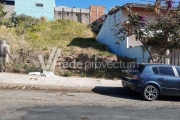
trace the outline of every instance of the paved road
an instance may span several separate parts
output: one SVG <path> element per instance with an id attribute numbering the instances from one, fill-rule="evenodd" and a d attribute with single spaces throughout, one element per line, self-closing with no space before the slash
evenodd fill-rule
<path id="1" fill-rule="evenodd" d="M 180 109 L 173 109 L 175 110 L 170 109 L 152 110 L 142 110 L 130 109 L 126 109 L 115 107 L 46 107 L 44 108 L 33 108 L 29 109 L 25 108 L 26 109 L 20 109 L 19 112 L 20 110 L 25 111 L 23 110 L 28 111 L 22 118 L 22 120 L 43 120 L 47 119 L 56 120 L 179 120 L 180 118 Z"/>
<path id="2" fill-rule="evenodd" d="M 142 120 L 152 120 L 180 120 L 180 97 L 160 97 L 159 100 L 151 102 L 141 100 L 141 98 L 139 95 L 125 91 L 119 93 L 113 94 L 106 93 L 100 90 L 95 89 L 93 93 L 69 93 L 53 91 L 38 91 L 16 90 L 0 90 L 0 120 L 60 120 Z M 112 87 L 109 91 L 113 91 Z"/>

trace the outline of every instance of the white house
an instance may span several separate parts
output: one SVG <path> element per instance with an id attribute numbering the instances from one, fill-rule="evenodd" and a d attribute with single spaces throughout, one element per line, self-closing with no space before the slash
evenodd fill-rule
<path id="1" fill-rule="evenodd" d="M 101 29 L 97 37 L 97 41 L 100 43 L 107 45 L 110 51 L 118 56 L 120 56 L 132 58 L 134 59 L 134 57 L 137 61 L 138 62 L 142 63 L 143 62 L 149 62 L 150 56 L 148 52 L 144 49 L 143 50 L 142 43 L 134 38 L 136 37 L 134 36 L 132 36 L 128 37 L 119 44 L 121 45 L 115 44 L 118 40 L 119 39 L 115 37 L 115 35 L 117 32 L 117 27 L 115 27 L 118 23 L 123 22 L 126 20 L 128 20 L 128 12 L 125 7 L 125 5 L 124 6 L 118 7 L 114 7 L 109 13 L 104 24 Z M 148 8 L 147 10 L 148 5 L 146 4 L 134 4 L 136 5 L 132 8 L 132 12 L 136 13 L 136 12 L 147 16 L 148 21 L 152 21 L 154 18 L 151 12 L 150 13 Z M 119 27 L 118 29 L 122 26 L 117 26 Z M 126 5 L 130 5 L 131 4 L 126 4 Z"/>

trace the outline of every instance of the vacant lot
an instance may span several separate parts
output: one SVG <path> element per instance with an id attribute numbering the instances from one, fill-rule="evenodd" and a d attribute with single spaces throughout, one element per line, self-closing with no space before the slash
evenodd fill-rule
<path id="1" fill-rule="evenodd" d="M 11 29 L 4 27 L 0 27 L 0 38 L 6 40 L 11 46 L 11 57 L 12 55 L 11 63 L 7 67 L 7 72 L 11 72 L 26 73 L 33 71 L 41 71 L 41 68 L 39 62 L 38 56 L 39 54 L 43 55 L 45 60 L 48 60 L 49 56 L 54 46 L 62 50 L 62 57 L 58 61 L 59 63 L 66 62 L 70 63 L 74 61 L 83 63 L 83 67 L 79 68 L 80 69 L 74 68 L 61 68 L 60 70 L 58 65 L 55 71 L 56 75 L 65 76 L 73 76 L 107 78 L 111 78 L 112 79 L 116 78 L 121 77 L 121 70 L 103 68 L 94 70 L 94 68 L 85 69 L 84 62 L 101 62 L 105 63 L 110 62 L 115 62 L 117 58 L 116 59 L 116 55 L 111 54 L 108 50 L 107 46 L 97 43 L 95 36 L 88 27 L 80 23 L 75 22 L 71 21 L 59 20 L 61 21 L 47 22 L 42 22 L 39 24 L 24 30 L 21 26 L 17 28 L 11 28 Z M 23 32 L 20 34 L 18 33 Z"/>

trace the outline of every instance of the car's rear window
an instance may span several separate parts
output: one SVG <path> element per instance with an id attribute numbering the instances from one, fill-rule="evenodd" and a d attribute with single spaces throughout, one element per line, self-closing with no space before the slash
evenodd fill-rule
<path id="1" fill-rule="evenodd" d="M 135 73 L 133 74 L 142 73 L 145 67 L 144 65 L 136 65 L 131 71 L 132 74 Z"/>
<path id="2" fill-rule="evenodd" d="M 138 69 L 139 73 L 142 73 L 145 67 L 144 65 L 139 65 Z"/>

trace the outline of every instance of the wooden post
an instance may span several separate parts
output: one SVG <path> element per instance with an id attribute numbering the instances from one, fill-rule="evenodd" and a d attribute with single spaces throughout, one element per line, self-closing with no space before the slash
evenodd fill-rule
<path id="1" fill-rule="evenodd" d="M 1 72 L 4 72 L 6 68 L 6 49 L 2 46 L 3 42 L 4 41 L 0 41 L 0 50 L 1 64 Z"/>
<path id="2" fill-rule="evenodd" d="M 2 72 L 5 72 L 6 70 L 6 62 L 7 54 L 7 50 L 8 49 L 4 48 L 3 55 L 3 64 L 2 68 L 3 66 Z"/>
<path id="3" fill-rule="evenodd" d="M 6 41 L 2 40 L 0 40 L 0 59 L 2 63 L 2 68 L 1 72 L 5 71 L 6 69 L 6 63 L 9 63 L 9 55 L 7 55 L 8 51 L 10 54 L 10 47 L 7 43 L 6 45 Z"/>

